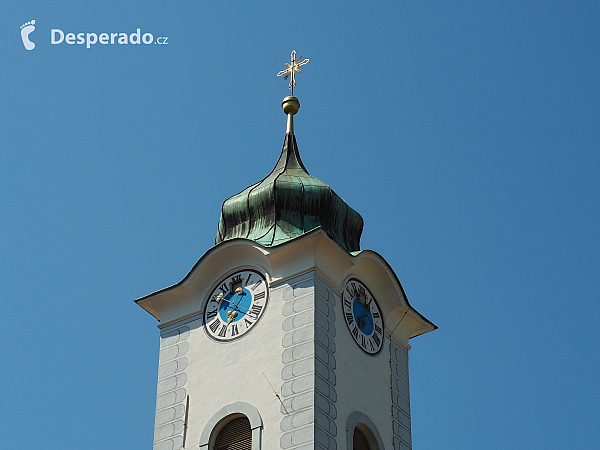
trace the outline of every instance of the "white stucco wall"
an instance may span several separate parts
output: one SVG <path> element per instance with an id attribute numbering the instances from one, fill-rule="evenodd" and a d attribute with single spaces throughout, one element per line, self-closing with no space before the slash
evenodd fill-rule
<path id="1" fill-rule="evenodd" d="M 250 405 L 260 414 L 262 429 L 253 430 L 261 436 L 263 449 L 346 449 L 350 436 L 345 428 L 364 417 L 385 449 L 407 449 L 411 447 L 408 375 L 408 337 L 434 327 L 409 307 L 402 290 L 389 267 L 379 261 L 376 254 L 352 257 L 319 230 L 274 249 L 265 249 L 250 241 L 226 242 L 210 250 L 183 281 L 174 287 L 141 299 L 138 303 L 166 324 L 161 326 L 161 346 L 154 450 L 178 450 L 185 440 L 185 448 L 195 448 L 202 444 L 201 435 L 212 418 L 227 405 L 238 404 Z M 269 302 L 260 321 L 247 335 L 233 342 L 218 342 L 209 338 L 203 327 L 202 310 L 207 295 L 224 275 L 240 268 L 254 268 L 266 273 L 270 288 Z M 387 338 L 382 351 L 378 356 L 368 356 L 354 342 L 344 322 L 340 300 L 341 288 L 350 277 L 358 278 L 371 290 L 383 313 Z"/>

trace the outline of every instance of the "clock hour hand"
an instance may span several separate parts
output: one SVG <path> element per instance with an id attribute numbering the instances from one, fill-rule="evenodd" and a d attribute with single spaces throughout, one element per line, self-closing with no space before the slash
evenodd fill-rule
<path id="1" fill-rule="evenodd" d="M 242 296 L 246 294 L 243 293 L 243 289 L 242 287 L 238 287 L 235 291 L 234 294 L 237 298 L 237 301 L 233 304 L 237 307 L 242 299 Z"/>
<path id="2" fill-rule="evenodd" d="M 225 297 L 224 298 L 223 293 L 220 293 L 215 297 L 212 299 L 218 303 L 219 303 L 223 300 L 227 301 L 229 303 L 233 303 Z M 237 296 L 237 302 L 233 304 L 238 304 L 240 300 L 241 302 L 241 296 L 237 295 L 243 292 L 243 288 L 242 287 L 238 287 L 233 294 Z"/>
<path id="3" fill-rule="evenodd" d="M 251 315 L 252 313 L 251 311 L 241 306 L 237 305 L 236 304 L 236 309 L 241 310 L 239 311 L 245 314 Z"/>
<path id="4" fill-rule="evenodd" d="M 231 300 L 226 298 L 222 293 L 220 293 L 215 297 L 213 299 L 214 301 L 219 304 L 223 301 L 224 301 L 231 305 L 232 304 Z"/>
<path id="5" fill-rule="evenodd" d="M 212 299 L 216 302 L 219 303 L 224 300 L 228 302 L 231 306 L 234 306 L 239 307 L 239 302 L 241 301 L 242 297 L 243 296 L 237 295 L 241 293 L 244 295 L 246 294 L 243 294 L 243 288 L 239 287 L 234 293 L 234 296 L 237 297 L 235 303 L 231 300 L 224 297 L 222 293 L 220 293 L 215 297 Z"/>

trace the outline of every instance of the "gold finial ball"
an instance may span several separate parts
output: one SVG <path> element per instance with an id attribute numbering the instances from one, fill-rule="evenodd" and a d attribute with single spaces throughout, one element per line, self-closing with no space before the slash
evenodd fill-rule
<path id="1" fill-rule="evenodd" d="M 282 106 L 284 113 L 288 115 L 295 115 L 298 111 L 300 107 L 300 104 L 297 98 L 293 96 L 288 96 L 283 99 Z"/>

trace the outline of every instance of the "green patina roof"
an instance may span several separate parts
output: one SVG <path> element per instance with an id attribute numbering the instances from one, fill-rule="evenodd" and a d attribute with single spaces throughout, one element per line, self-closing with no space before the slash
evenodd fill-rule
<path id="1" fill-rule="evenodd" d="M 246 238 L 266 246 L 275 246 L 300 236 L 318 227 L 322 227 L 330 236 L 349 252 L 360 250 L 360 238 L 363 227 L 363 220 L 359 213 L 346 204 L 329 186 L 318 179 L 309 175 L 301 161 L 294 133 L 287 133 L 285 139 L 281 155 L 273 171 L 264 179 L 225 201 L 223 205 L 215 243 L 236 238 Z"/>

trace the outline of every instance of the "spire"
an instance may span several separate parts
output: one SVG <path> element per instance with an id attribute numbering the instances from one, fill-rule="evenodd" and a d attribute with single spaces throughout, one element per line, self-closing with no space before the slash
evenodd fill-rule
<path id="1" fill-rule="evenodd" d="M 334 240 L 349 252 L 360 250 L 360 237 L 363 226 L 363 218 L 348 205 L 325 183 L 309 174 L 301 160 L 294 132 L 293 116 L 299 111 L 300 103 L 294 95 L 283 98 L 282 107 L 287 117 L 286 133 L 281 154 L 274 168 L 266 178 L 228 199 L 223 204 L 215 243 L 236 238 L 243 238 L 255 241 L 265 246 L 276 246 L 320 227 Z M 289 68 L 277 74 L 286 78 L 291 74 L 289 87 L 292 92 L 295 85 L 294 72 L 301 72 L 298 67 L 307 63 L 308 59 L 300 62 L 301 57 L 296 60 L 293 50 L 291 64 L 285 64 Z"/>

